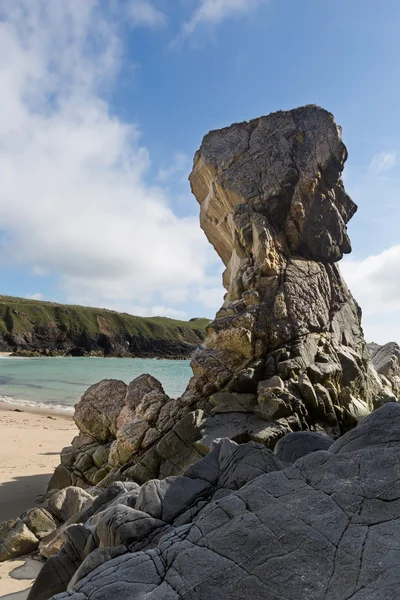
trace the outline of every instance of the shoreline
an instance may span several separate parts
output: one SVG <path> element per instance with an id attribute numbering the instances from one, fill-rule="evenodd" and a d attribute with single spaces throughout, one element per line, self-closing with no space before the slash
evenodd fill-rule
<path id="1" fill-rule="evenodd" d="M 172 362 L 177 361 L 191 361 L 193 357 L 193 354 L 188 355 L 164 356 L 159 355 L 155 356 L 142 355 L 142 356 L 134 355 L 136 356 L 116 355 L 93 355 L 89 354 L 82 356 L 74 356 L 67 354 L 37 354 L 30 353 L 22 354 L 14 352 L 0 352 L 0 358 L 31 359 L 105 359 L 109 360 L 114 359 L 121 359 L 132 360 L 136 359 L 145 360 L 155 360 L 159 361 L 163 360 Z"/>
<path id="2" fill-rule="evenodd" d="M 33 403 L 26 404 L 21 400 L 20 402 L 13 400 L 10 401 L 0 400 L 0 418 L 2 412 L 6 412 L 6 411 L 24 414 L 23 413 L 47 417 L 54 417 L 68 420 L 69 421 L 73 420 L 74 407 L 67 407 L 64 409 L 55 405 L 54 409 L 50 406 L 40 405 L 35 406 Z"/>
<path id="3" fill-rule="evenodd" d="M 66 358 L 81 359 L 85 358 L 98 359 L 125 359 L 155 360 L 178 361 L 189 361 L 193 358 L 193 353 L 186 355 L 177 355 L 173 356 L 167 355 L 123 355 L 106 355 L 86 354 L 82 356 L 74 356 L 70 354 L 60 354 L 56 353 L 52 354 L 31 353 L 5 352 L 0 352 L 0 358 L 19 358 L 26 359 L 30 358 L 35 359 L 48 359 L 55 358 L 59 359 Z"/>

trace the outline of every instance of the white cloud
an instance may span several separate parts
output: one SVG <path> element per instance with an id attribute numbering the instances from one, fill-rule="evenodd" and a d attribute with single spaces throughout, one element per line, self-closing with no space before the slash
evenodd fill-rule
<path id="1" fill-rule="evenodd" d="M 152 29 L 157 29 L 165 26 L 167 21 L 165 14 L 147 0 L 130 0 L 127 6 L 127 13 L 130 24 L 134 27 L 146 27 Z"/>
<path id="2" fill-rule="evenodd" d="M 158 316 L 171 318 L 179 320 L 186 320 L 189 318 L 187 313 L 184 311 L 175 309 L 171 307 L 159 305 L 149 306 L 131 305 L 128 310 L 129 314 L 145 317 L 153 317 Z"/>
<path id="3" fill-rule="evenodd" d="M 174 309 L 170 307 L 162 306 L 154 306 L 151 308 L 152 316 L 168 317 L 181 320 L 187 320 L 188 316 L 186 312 Z"/>
<path id="4" fill-rule="evenodd" d="M 217 284 L 213 286 L 208 285 L 200 288 L 197 295 L 197 300 L 206 308 L 210 310 L 218 310 L 222 306 L 223 302 L 223 297 L 226 292 L 221 285 Z"/>
<path id="5" fill-rule="evenodd" d="M 26 296 L 27 299 L 38 300 L 43 300 L 43 294 L 39 293 L 35 293 Z"/>
<path id="6" fill-rule="evenodd" d="M 252 11 L 262 4 L 267 0 L 201 0 L 192 17 L 183 25 L 180 36 L 176 41 L 180 41 L 192 33 L 199 25 L 206 24 L 216 25 L 229 18 L 236 18 Z"/>
<path id="7" fill-rule="evenodd" d="M 213 253 L 198 225 L 198 217 L 178 218 L 171 208 L 167 192 L 160 187 L 146 184 L 144 176 L 150 164 L 149 152 L 140 144 L 140 135 L 136 125 L 123 122 L 111 113 L 100 93 L 104 85 L 110 85 L 119 67 L 121 53 L 120 42 L 111 22 L 100 10 L 97 0 L 53 2 L 46 0 L 2 0 L 0 8 L 0 53 L 8 59 L 0 62 L 0 88 L 8 91 L 0 96 L 0 224 L 7 233 L 7 243 L 0 251 L 0 264 L 30 265 L 32 273 L 56 275 L 70 302 L 104 306 L 111 303 L 162 307 L 171 314 L 167 301 L 178 288 L 182 297 L 190 297 L 204 282 Z"/>
<path id="8" fill-rule="evenodd" d="M 366 336 L 369 341 L 373 340 L 379 343 L 384 343 L 392 340 L 400 342 L 400 245 L 396 245 L 380 253 L 360 260 L 347 258 L 341 263 L 341 269 L 350 289 L 363 311 L 363 325 Z"/>
<path id="9" fill-rule="evenodd" d="M 396 152 L 381 152 L 375 155 L 372 160 L 369 166 L 369 171 L 375 174 L 379 174 L 384 171 L 386 171 L 392 168 L 396 165 Z"/>

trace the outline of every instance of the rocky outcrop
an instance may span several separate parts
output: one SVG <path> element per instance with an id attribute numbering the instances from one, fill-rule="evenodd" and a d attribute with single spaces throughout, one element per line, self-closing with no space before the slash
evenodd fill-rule
<path id="1" fill-rule="evenodd" d="M 119 476 L 124 478 L 133 476 L 132 471 L 124 475 L 121 469 L 124 465 L 127 472 L 135 456 L 143 453 L 161 439 L 164 433 L 170 430 L 173 424 L 171 418 L 174 402 L 166 395 L 160 383 L 154 377 L 145 374 L 137 378 L 128 385 L 121 381 L 111 380 L 104 380 L 90 387 L 75 408 L 74 419 L 80 431 L 70 447 L 64 448 L 61 454 L 61 463 L 56 469 L 49 483 L 49 490 L 62 488 L 73 485 L 85 488 L 100 484 L 106 487 Z M 146 481 L 152 475 L 150 471 L 136 474 L 135 479 Z M 158 456 L 157 468 L 160 464 L 162 458 Z"/>
<path id="2" fill-rule="evenodd" d="M 382 381 L 385 386 L 392 390 L 393 394 L 400 397 L 400 348 L 398 344 L 394 342 L 390 342 L 382 346 L 378 347 L 372 355 L 372 362 Z"/>
<path id="3" fill-rule="evenodd" d="M 39 543 L 58 528 L 60 523 L 51 513 L 44 508 L 32 508 L 21 515 L 20 518 L 0 523 L 0 562 L 32 553 L 39 547 Z"/>
<path id="4" fill-rule="evenodd" d="M 360 327 L 361 312 L 341 276 L 336 262 L 351 249 L 346 224 L 357 208 L 344 190 L 341 175 L 347 155 L 340 130 L 330 113 L 313 105 L 291 111 L 278 113 L 209 133 L 196 154 L 190 182 L 200 206 L 201 226 L 226 266 L 223 279 L 227 291 L 223 306 L 209 327 L 204 349 L 196 353 L 191 361 L 194 375 L 181 399 L 170 400 L 155 380 L 146 375 L 132 382 L 128 388 L 121 382 L 103 382 L 90 388 L 77 406 L 75 419 L 82 434 L 62 454 L 62 461 L 49 487 L 106 485 L 118 479 L 143 483 L 149 479 L 177 475 L 210 451 L 214 440 L 227 437 L 239 443 L 254 441 L 272 449 L 285 434 L 310 429 L 333 440 L 352 427 L 375 408 L 394 398 L 398 388 L 376 373 Z"/>
<path id="5" fill-rule="evenodd" d="M 279 113 L 209 133 L 196 154 L 190 182 L 201 209 L 201 226 L 226 266 L 223 279 L 227 292 L 223 306 L 208 329 L 207 349 L 193 363 L 196 393 L 206 396 L 224 391 L 233 395 L 243 393 L 257 394 L 251 412 L 268 422 L 290 418 L 289 427 L 293 429 L 315 428 L 334 436 L 350 427 L 389 397 L 373 370 L 360 323 L 361 312 L 343 280 L 336 263 L 351 250 L 346 224 L 356 211 L 356 206 L 344 190 L 341 175 L 347 155 L 340 131 L 331 114 L 314 105 Z M 230 403 L 224 395 L 224 407 Z"/>
<path id="6" fill-rule="evenodd" d="M 394 599 L 400 595 L 400 491 L 398 483 L 398 467 L 400 460 L 400 405 L 389 403 L 370 415 L 355 429 L 342 436 L 325 450 L 316 450 L 315 434 L 301 431 L 290 444 L 303 442 L 302 456 L 285 465 L 272 451 L 255 442 L 239 445 L 227 439 L 218 442 L 207 456 L 189 468 L 183 476 L 150 481 L 139 487 L 134 484 L 114 484 L 77 517 L 78 523 L 65 529 L 65 541 L 60 553 L 47 561 L 29 595 L 29 600 L 44 600 L 69 587 L 57 600 L 117 599 L 121 600 L 199 598 L 241 599 L 245 597 L 276 600 L 349 600 Z"/>

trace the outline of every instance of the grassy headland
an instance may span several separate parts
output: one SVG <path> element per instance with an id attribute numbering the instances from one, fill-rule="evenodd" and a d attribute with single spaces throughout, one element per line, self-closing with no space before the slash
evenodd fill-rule
<path id="1" fill-rule="evenodd" d="M 105 309 L 62 304 L 0 295 L 0 350 L 22 353 L 57 354 L 93 354 L 119 356 L 175 356 L 188 355 L 203 342 L 207 325 L 209 320 L 200 318 L 189 321 L 181 321 L 163 317 L 140 317 Z"/>

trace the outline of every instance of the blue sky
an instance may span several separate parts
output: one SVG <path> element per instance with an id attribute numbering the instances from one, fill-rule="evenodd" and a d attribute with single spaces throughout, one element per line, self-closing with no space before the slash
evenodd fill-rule
<path id="1" fill-rule="evenodd" d="M 61 0 L 0 0 L 0 51 L 9 59 L 0 66 L 0 293 L 109 307 L 143 315 L 160 314 L 185 318 L 202 315 L 212 317 L 222 303 L 221 264 L 198 226 L 198 207 L 187 182 L 193 156 L 204 134 L 212 129 L 279 110 L 315 102 L 334 113 L 350 153 L 344 176 L 346 186 L 359 208 L 349 227 L 354 253 L 342 262 L 342 271 L 363 311 L 366 338 L 380 342 L 400 338 L 400 248 L 398 191 L 400 187 L 400 125 L 397 116 L 400 87 L 400 3 L 395 0 L 338 0 L 334 3 L 315 0 Z"/>

